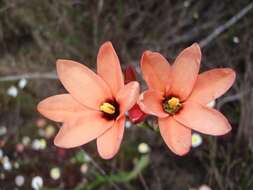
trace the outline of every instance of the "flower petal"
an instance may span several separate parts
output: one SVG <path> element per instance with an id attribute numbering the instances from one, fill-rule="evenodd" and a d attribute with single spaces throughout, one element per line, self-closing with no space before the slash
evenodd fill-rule
<path id="1" fill-rule="evenodd" d="M 136 124 L 143 121 L 144 120 L 146 115 L 140 108 L 138 104 L 135 104 L 130 110 L 129 108 L 128 114 L 129 120 L 134 123 Z"/>
<path id="2" fill-rule="evenodd" d="M 159 118 L 158 122 L 159 122 L 160 133 L 168 147 L 176 154 L 181 156 L 184 155 L 189 152 L 191 145 L 191 129 L 188 128 L 174 120 L 172 117 L 167 117 L 165 118 Z"/>
<path id="3" fill-rule="evenodd" d="M 226 68 L 222 68 L 224 69 L 213 69 L 200 74 L 197 79 L 196 83 L 190 96 L 188 100 L 200 103 L 200 104 L 205 105 L 208 103 L 224 94 L 232 85 L 234 83 L 236 75 L 234 71 L 232 69 Z"/>
<path id="4" fill-rule="evenodd" d="M 164 112 L 162 105 L 163 99 L 164 99 L 162 93 L 157 92 L 152 90 L 148 90 L 144 92 L 140 95 L 138 102 L 138 104 L 142 110 L 143 111 L 148 114 L 154 115 L 158 117 L 167 117 L 168 115 L 168 114 Z"/>
<path id="5" fill-rule="evenodd" d="M 120 105 L 120 116 L 122 115 L 132 107 L 136 103 L 139 96 L 140 89 L 139 84 L 140 83 L 136 82 L 132 81 L 134 82 L 130 82 L 123 87 L 125 88 L 123 88 L 117 93 L 116 98 L 117 101 Z"/>
<path id="6" fill-rule="evenodd" d="M 83 106 L 79 103 L 69 94 L 59 94 L 61 95 L 57 95 L 49 97 L 45 99 L 38 104 L 37 109 L 41 114 L 50 119 L 58 122 L 62 122 L 69 118 L 70 117 L 82 111 L 88 110 L 89 109 Z"/>
<path id="7" fill-rule="evenodd" d="M 64 148 L 71 148 L 75 147 L 80 146 L 96 138 L 102 134 L 111 127 L 113 126 L 114 122 L 113 120 L 109 121 L 105 119 L 102 117 L 100 112 L 96 111 L 86 111 L 81 113 L 80 113 L 71 118 L 67 121 L 64 124 L 60 129 L 57 135 L 54 140 L 54 144 L 59 147 Z"/>
<path id="8" fill-rule="evenodd" d="M 231 130 L 231 127 L 227 119 L 218 111 L 214 109 L 203 106 L 197 103 L 191 102 L 187 102 L 183 104 L 183 108 L 181 109 L 179 113 L 174 116 L 175 120 L 176 120 L 186 126 L 196 131 L 198 131 L 202 133 L 216 136 L 221 135 L 223 135 L 227 133 Z"/>
<path id="9" fill-rule="evenodd" d="M 149 89 L 157 90 L 161 92 L 165 92 L 166 88 L 170 86 L 171 80 L 171 69 L 170 65 L 166 59 L 160 54 L 156 52 L 146 51 L 145 51 L 142 56 L 141 61 L 141 68 L 143 75 L 144 79 L 148 85 Z"/>
<path id="10" fill-rule="evenodd" d="M 86 106 L 90 108 L 97 109 L 98 109 L 101 103 L 105 100 L 109 98 L 111 98 L 111 93 L 109 88 L 106 84 L 101 78 L 88 68 L 85 66 L 77 62 L 69 60 L 57 60 L 57 71 L 59 78 L 66 89 L 77 101 Z"/>
<path id="11" fill-rule="evenodd" d="M 123 75 L 118 57 L 111 43 L 112 42 L 105 42 L 100 48 L 98 53 L 97 60 L 97 72 L 104 80 L 109 85 L 114 96 L 116 96 L 117 92 L 123 87 L 124 83 Z"/>
<path id="12" fill-rule="evenodd" d="M 125 84 L 126 84 L 132 81 L 136 81 L 136 75 L 134 67 L 130 64 L 128 64 L 125 69 L 124 72 Z"/>
<path id="13" fill-rule="evenodd" d="M 115 155 L 118 151 L 121 143 L 122 141 L 124 131 L 125 117 L 121 117 L 118 121 L 116 121 L 113 127 L 112 127 L 103 134 L 97 138 L 97 145 L 98 151 L 101 157 L 105 159 L 110 159 L 115 156 Z"/>
<path id="14" fill-rule="evenodd" d="M 201 57 L 201 53 L 199 45 L 195 42 L 193 45 L 185 49 L 180 53 L 176 59 L 174 64 L 172 66 L 172 80 L 171 87 L 167 93 L 179 96 L 180 100 L 185 100 L 190 94 L 197 78 L 200 66 Z"/>

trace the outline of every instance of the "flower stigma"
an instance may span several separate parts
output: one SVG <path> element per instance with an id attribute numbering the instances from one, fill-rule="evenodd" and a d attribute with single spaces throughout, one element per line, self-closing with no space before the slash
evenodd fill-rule
<path id="1" fill-rule="evenodd" d="M 163 108 L 165 112 L 169 113 L 170 115 L 174 115 L 182 108 L 182 104 L 180 103 L 180 99 L 175 97 L 170 97 L 170 98 L 165 100 L 163 104 Z"/>
<path id="2" fill-rule="evenodd" d="M 107 114 L 114 114 L 116 111 L 115 106 L 114 106 L 111 104 L 107 102 L 104 102 L 100 107 L 100 111 L 101 111 Z"/>

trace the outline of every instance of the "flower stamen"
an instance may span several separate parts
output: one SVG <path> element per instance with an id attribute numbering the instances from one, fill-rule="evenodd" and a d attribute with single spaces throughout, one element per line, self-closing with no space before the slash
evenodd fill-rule
<path id="1" fill-rule="evenodd" d="M 163 104 L 163 108 L 165 112 L 169 113 L 170 115 L 174 115 L 182 108 L 182 104 L 180 103 L 180 99 L 175 97 L 169 97 L 171 98 L 167 99 L 166 100 Z"/>
<path id="2" fill-rule="evenodd" d="M 111 115 L 115 113 L 116 109 L 114 108 L 116 107 L 111 104 L 107 102 L 104 102 L 100 107 L 100 111 L 101 111 L 107 114 L 111 114 Z"/>

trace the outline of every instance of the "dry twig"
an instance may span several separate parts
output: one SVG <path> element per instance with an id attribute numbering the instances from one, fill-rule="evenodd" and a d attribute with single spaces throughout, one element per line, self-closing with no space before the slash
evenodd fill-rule
<path id="1" fill-rule="evenodd" d="M 252 10 L 253 6 L 253 2 L 252 2 L 249 4 L 235 15 L 231 18 L 225 23 L 216 28 L 212 33 L 202 40 L 201 39 L 200 43 L 199 43 L 201 47 L 205 47 L 206 46 L 212 41 L 219 36 L 219 35 L 232 26 L 245 16 L 246 14 Z"/>

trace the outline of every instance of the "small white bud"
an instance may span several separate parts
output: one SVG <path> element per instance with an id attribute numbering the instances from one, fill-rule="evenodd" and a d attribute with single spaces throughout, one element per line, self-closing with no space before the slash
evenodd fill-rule
<path id="1" fill-rule="evenodd" d="M 27 85 L 27 80 L 24 78 L 20 80 L 18 84 L 19 88 L 22 89 Z"/>
<path id="2" fill-rule="evenodd" d="M 12 169 L 12 165 L 8 157 L 6 156 L 4 156 L 2 161 L 3 167 L 5 170 L 10 171 Z"/>
<path id="3" fill-rule="evenodd" d="M 197 133 L 193 133 L 192 136 L 192 147 L 195 148 L 201 145 L 203 140 L 202 139 L 201 135 Z"/>
<path id="4" fill-rule="evenodd" d="M 52 179 L 57 180 L 60 178 L 61 174 L 61 172 L 59 168 L 57 167 L 55 167 L 50 170 L 50 175 Z"/>
<path id="5" fill-rule="evenodd" d="M 198 190 L 212 190 L 209 186 L 205 185 L 201 185 Z"/>
<path id="6" fill-rule="evenodd" d="M 183 6 L 186 8 L 190 6 L 190 1 L 186 1 L 188 0 L 184 1 Z"/>
<path id="7" fill-rule="evenodd" d="M 85 164 L 85 163 L 81 165 L 80 170 L 82 174 L 86 174 L 88 170 L 88 164 Z"/>
<path id="8" fill-rule="evenodd" d="M 133 125 L 132 124 L 131 122 L 127 120 L 125 123 L 125 127 L 128 128 L 129 128 Z"/>
<path id="9" fill-rule="evenodd" d="M 30 137 L 26 136 L 25 135 L 22 139 L 23 146 L 24 145 L 26 146 L 29 145 L 31 141 Z"/>
<path id="10" fill-rule="evenodd" d="M 144 143 L 140 143 L 138 146 L 138 149 L 139 153 L 144 154 L 148 153 L 150 150 L 150 146 L 149 148 L 148 144 Z"/>
<path id="11" fill-rule="evenodd" d="M 15 184 L 19 187 L 23 186 L 25 181 L 25 180 L 24 176 L 20 175 L 19 175 L 15 177 Z"/>
<path id="12" fill-rule="evenodd" d="M 36 139 L 34 139 L 32 143 L 32 148 L 35 150 L 39 150 L 40 148 L 40 140 Z"/>
<path id="13" fill-rule="evenodd" d="M 236 44 L 240 43 L 240 39 L 236 36 L 233 37 L 233 42 Z"/>
<path id="14" fill-rule="evenodd" d="M 0 136 L 2 136 L 6 134 L 7 132 L 7 128 L 4 126 L 0 126 Z"/>
<path id="15" fill-rule="evenodd" d="M 18 90 L 15 86 L 11 86 L 7 91 L 7 94 L 12 97 L 16 97 L 18 94 Z"/>
<path id="16" fill-rule="evenodd" d="M 31 185 L 34 190 L 39 190 L 42 186 L 43 188 L 43 180 L 41 176 L 35 176 L 32 180 Z"/>

